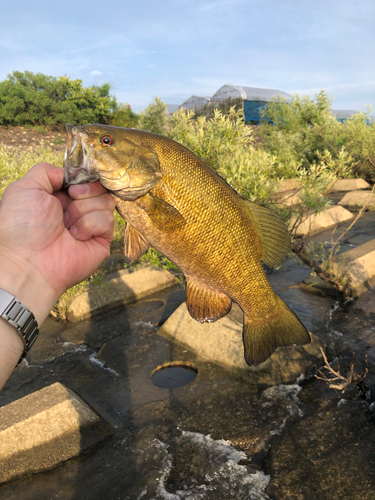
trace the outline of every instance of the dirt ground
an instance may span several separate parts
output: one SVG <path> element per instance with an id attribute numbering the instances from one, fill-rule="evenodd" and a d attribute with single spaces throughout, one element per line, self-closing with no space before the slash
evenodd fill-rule
<path id="1" fill-rule="evenodd" d="M 17 147 L 24 151 L 29 151 L 42 143 L 51 146 L 54 151 L 63 151 L 65 143 L 65 132 L 62 130 L 48 130 L 41 127 L 26 128 L 21 126 L 17 127 L 8 127 L 0 126 L 0 146 L 4 144 L 9 148 Z"/>

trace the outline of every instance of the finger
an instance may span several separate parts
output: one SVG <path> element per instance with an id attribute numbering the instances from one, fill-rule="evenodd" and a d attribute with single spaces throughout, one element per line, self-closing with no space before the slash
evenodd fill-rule
<path id="1" fill-rule="evenodd" d="M 103 194 L 108 192 L 99 181 L 95 181 L 97 182 L 74 185 L 70 186 L 68 191 L 70 196 L 74 199 L 82 199 L 99 196 Z"/>
<path id="2" fill-rule="evenodd" d="M 92 198 L 73 200 L 66 209 L 66 218 L 65 222 L 66 227 L 71 227 L 79 219 L 84 215 L 91 212 L 106 210 L 105 211 L 113 212 L 115 208 L 115 201 L 110 195 L 106 194 L 101 194 L 103 195 Z"/>
<path id="3" fill-rule="evenodd" d="M 72 201 L 72 200 L 69 196 L 65 191 L 58 191 L 53 194 L 53 196 L 54 196 L 59 200 L 62 206 L 63 210 L 66 210 L 69 205 Z"/>
<path id="4" fill-rule="evenodd" d="M 94 237 L 101 237 L 108 241 L 112 241 L 113 237 L 114 221 L 114 217 L 112 212 L 107 210 L 102 210 L 100 211 L 90 212 L 85 214 L 77 220 L 77 221 L 70 229 L 70 233 L 76 240 L 85 241 L 89 240 Z"/>

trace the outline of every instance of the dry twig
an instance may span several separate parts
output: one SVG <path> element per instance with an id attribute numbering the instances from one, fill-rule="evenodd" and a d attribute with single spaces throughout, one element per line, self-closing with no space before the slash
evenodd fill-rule
<path id="1" fill-rule="evenodd" d="M 353 352 L 352 358 L 347 371 L 346 376 L 340 375 L 340 369 L 339 362 L 337 358 L 338 367 L 336 371 L 332 368 L 328 362 L 327 358 L 322 348 L 320 348 L 325 363 L 324 367 L 328 370 L 330 375 L 334 375 L 329 378 L 318 369 L 318 373 L 322 376 L 315 375 L 316 378 L 324 381 L 328 384 L 331 389 L 335 389 L 340 390 L 343 392 L 346 390 L 347 386 L 353 383 L 358 384 L 363 381 L 366 376 L 368 372 L 368 368 L 366 366 L 365 372 L 359 375 L 354 370 L 355 353 Z M 366 360 L 367 363 L 367 357 Z"/>

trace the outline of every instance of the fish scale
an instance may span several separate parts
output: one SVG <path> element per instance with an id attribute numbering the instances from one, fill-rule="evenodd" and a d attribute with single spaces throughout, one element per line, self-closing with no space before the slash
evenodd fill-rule
<path id="1" fill-rule="evenodd" d="M 188 311 L 199 322 L 211 322 L 221 318 L 230 311 L 232 301 L 236 301 L 244 312 L 243 338 L 246 362 L 250 365 L 262 364 L 279 346 L 300 345 L 310 342 L 309 334 L 299 319 L 273 291 L 264 272 L 261 261 L 275 268 L 279 268 L 290 250 L 290 238 L 286 226 L 273 211 L 242 199 L 226 182 L 202 160 L 185 147 L 170 139 L 143 131 L 94 124 L 80 127 L 68 126 L 68 145 L 76 144 L 72 151 L 67 148 L 65 163 L 67 184 L 99 179 L 115 199 L 117 210 L 127 222 L 125 248 L 126 257 L 130 260 L 137 258 L 151 245 L 166 256 L 181 269 L 187 282 L 186 291 Z M 87 150 L 86 156 L 81 160 L 79 148 Z M 103 137 L 110 138 L 111 146 L 104 145 Z"/>

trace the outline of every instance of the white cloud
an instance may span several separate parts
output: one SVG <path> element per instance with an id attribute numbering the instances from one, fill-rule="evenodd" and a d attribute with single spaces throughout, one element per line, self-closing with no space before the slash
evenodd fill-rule
<path id="1" fill-rule="evenodd" d="M 102 73 L 101 71 L 95 70 L 93 71 L 91 71 L 91 75 L 95 76 L 96 75 L 101 75 Z"/>

